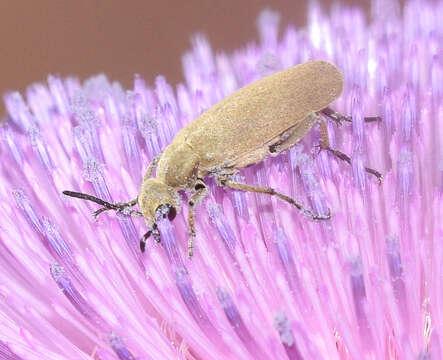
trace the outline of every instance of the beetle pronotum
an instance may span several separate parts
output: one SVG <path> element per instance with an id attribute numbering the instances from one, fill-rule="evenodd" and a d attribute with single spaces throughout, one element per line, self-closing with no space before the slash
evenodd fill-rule
<path id="1" fill-rule="evenodd" d="M 352 121 L 350 117 L 341 115 L 327 106 L 341 95 L 343 84 L 343 75 L 334 65 L 322 60 L 313 60 L 272 74 L 242 88 L 213 106 L 177 133 L 173 140 L 158 157 L 152 161 L 143 180 L 138 198 L 126 203 L 109 203 L 90 195 L 69 191 L 62 192 L 67 195 L 95 202 L 103 206 L 93 214 L 98 215 L 104 211 L 111 210 L 142 216 L 146 219 L 149 230 L 142 238 L 140 246 L 144 252 L 146 239 L 152 234 L 158 242 L 159 235 L 156 225 L 156 217 L 161 212 L 168 215 L 171 220 L 175 217 L 178 206 L 178 191 L 190 189 L 192 193 L 189 199 L 188 222 L 190 237 L 188 245 L 188 254 L 192 257 L 195 238 L 194 207 L 208 193 L 203 179 L 210 176 L 215 177 L 217 185 L 239 190 L 268 194 L 279 198 L 295 206 L 306 215 L 316 220 L 330 219 L 330 214 L 324 216 L 315 214 L 290 197 L 268 188 L 244 184 L 232 180 L 232 176 L 241 169 L 260 162 L 268 155 L 275 156 L 299 142 L 307 133 L 315 123 L 319 123 L 321 136 L 320 147 L 329 151 L 341 159 L 350 163 L 350 157 L 340 151 L 330 148 L 325 120 L 320 114 L 337 122 L 344 121 Z M 366 167 L 366 171 L 382 179 L 381 173 Z M 141 211 L 130 209 L 138 203 Z M 152 177 L 152 172 L 156 165 L 156 178 Z M 376 120 L 378 117 L 368 117 L 366 121 Z"/>

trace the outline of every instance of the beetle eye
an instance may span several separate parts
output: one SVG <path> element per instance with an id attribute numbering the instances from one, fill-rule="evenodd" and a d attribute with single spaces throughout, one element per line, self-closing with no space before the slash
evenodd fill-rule
<path id="1" fill-rule="evenodd" d="M 201 183 L 197 183 L 194 188 L 195 190 L 199 190 L 205 188 L 205 185 Z"/>
<path id="2" fill-rule="evenodd" d="M 169 205 L 168 206 L 168 210 L 169 208 L 168 214 L 168 218 L 170 221 L 174 220 L 174 217 L 175 219 L 177 213 L 175 208 Z"/>

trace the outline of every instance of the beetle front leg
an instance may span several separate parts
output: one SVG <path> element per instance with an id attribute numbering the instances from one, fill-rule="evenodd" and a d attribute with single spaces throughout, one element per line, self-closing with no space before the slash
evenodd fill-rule
<path id="1" fill-rule="evenodd" d="M 328 107 L 327 107 L 319 112 L 326 116 L 335 122 L 340 125 L 342 121 L 348 122 L 352 122 L 352 117 L 343 115 L 335 111 Z M 381 121 L 381 117 L 379 116 L 375 116 L 373 117 L 364 117 L 364 121 L 367 122 Z"/>
<path id="2" fill-rule="evenodd" d="M 146 172 L 145 177 L 144 175 L 144 180 L 148 179 L 152 177 L 152 172 L 153 174 L 154 167 L 156 167 L 161 157 L 162 153 L 159 154 L 153 158 L 153 159 L 150 163 Z"/>
<path id="3" fill-rule="evenodd" d="M 340 151 L 335 149 L 331 149 L 329 142 L 329 136 L 326 123 L 323 119 L 319 124 L 320 128 L 320 138 L 319 142 L 320 148 L 326 150 L 330 152 L 340 159 L 351 165 L 351 157 Z M 383 180 L 383 177 L 381 173 L 376 170 L 371 168 L 365 167 L 366 172 L 373 175 L 377 177 L 381 184 Z"/>
<path id="4" fill-rule="evenodd" d="M 120 213 L 131 216 L 144 216 L 141 212 L 137 210 L 131 209 L 130 208 L 136 205 L 138 200 L 138 198 L 136 198 L 128 202 L 122 203 L 114 203 L 107 206 L 101 208 L 97 210 L 93 213 L 94 218 L 96 218 L 103 212 L 110 210 L 114 210 Z"/>
<path id="5" fill-rule="evenodd" d="M 208 193 L 206 185 L 200 178 L 194 185 L 194 191 L 191 196 L 188 203 L 189 207 L 188 208 L 188 219 L 189 233 L 190 237 L 188 243 L 188 255 L 191 259 L 193 255 L 194 244 L 195 234 L 196 236 L 195 229 L 195 205 L 203 199 Z"/>
<path id="6" fill-rule="evenodd" d="M 277 197 L 286 202 L 294 206 L 299 210 L 305 215 L 315 220 L 326 220 L 330 219 L 331 215 L 329 209 L 327 215 L 321 215 L 315 214 L 310 210 L 306 208 L 301 204 L 296 201 L 290 197 L 276 191 L 272 188 L 268 187 L 262 187 L 250 185 L 233 181 L 227 176 L 222 175 L 217 178 L 217 184 L 221 186 L 229 187 L 233 189 L 244 191 L 248 191 L 258 193 L 266 194 Z"/>

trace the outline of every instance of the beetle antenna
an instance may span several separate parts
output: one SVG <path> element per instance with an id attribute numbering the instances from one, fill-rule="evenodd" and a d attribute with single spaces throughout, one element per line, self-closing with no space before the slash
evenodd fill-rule
<path id="1" fill-rule="evenodd" d="M 92 195 L 87 194 L 78 192 L 70 191 L 65 190 L 64 192 L 63 190 L 63 194 L 68 196 L 81 199 L 90 201 L 98 204 L 104 207 L 104 208 L 117 210 L 120 208 L 114 204 L 105 201 Z"/>
<path id="2" fill-rule="evenodd" d="M 146 232 L 140 240 L 140 249 L 142 253 L 145 252 L 146 248 L 146 243 L 148 238 L 152 235 L 154 238 L 155 242 L 160 243 L 161 239 L 160 238 L 160 234 L 157 226 L 155 222 L 152 226 L 152 227 L 153 228 Z"/>
<path id="3" fill-rule="evenodd" d="M 140 240 L 140 249 L 142 253 L 144 253 L 146 249 L 146 245 L 147 239 L 151 236 L 152 232 L 151 231 L 147 231 Z"/>

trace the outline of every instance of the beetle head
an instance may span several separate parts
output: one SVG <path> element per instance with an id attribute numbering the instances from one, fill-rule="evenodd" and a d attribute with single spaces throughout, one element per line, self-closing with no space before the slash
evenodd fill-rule
<path id="1" fill-rule="evenodd" d="M 138 198 L 138 202 L 141 210 L 149 226 L 152 226 L 156 221 L 156 217 L 160 216 L 167 217 L 171 220 L 175 218 L 179 205 L 178 198 L 178 194 L 176 190 L 157 179 L 153 178 L 150 178 L 143 181 Z"/>

